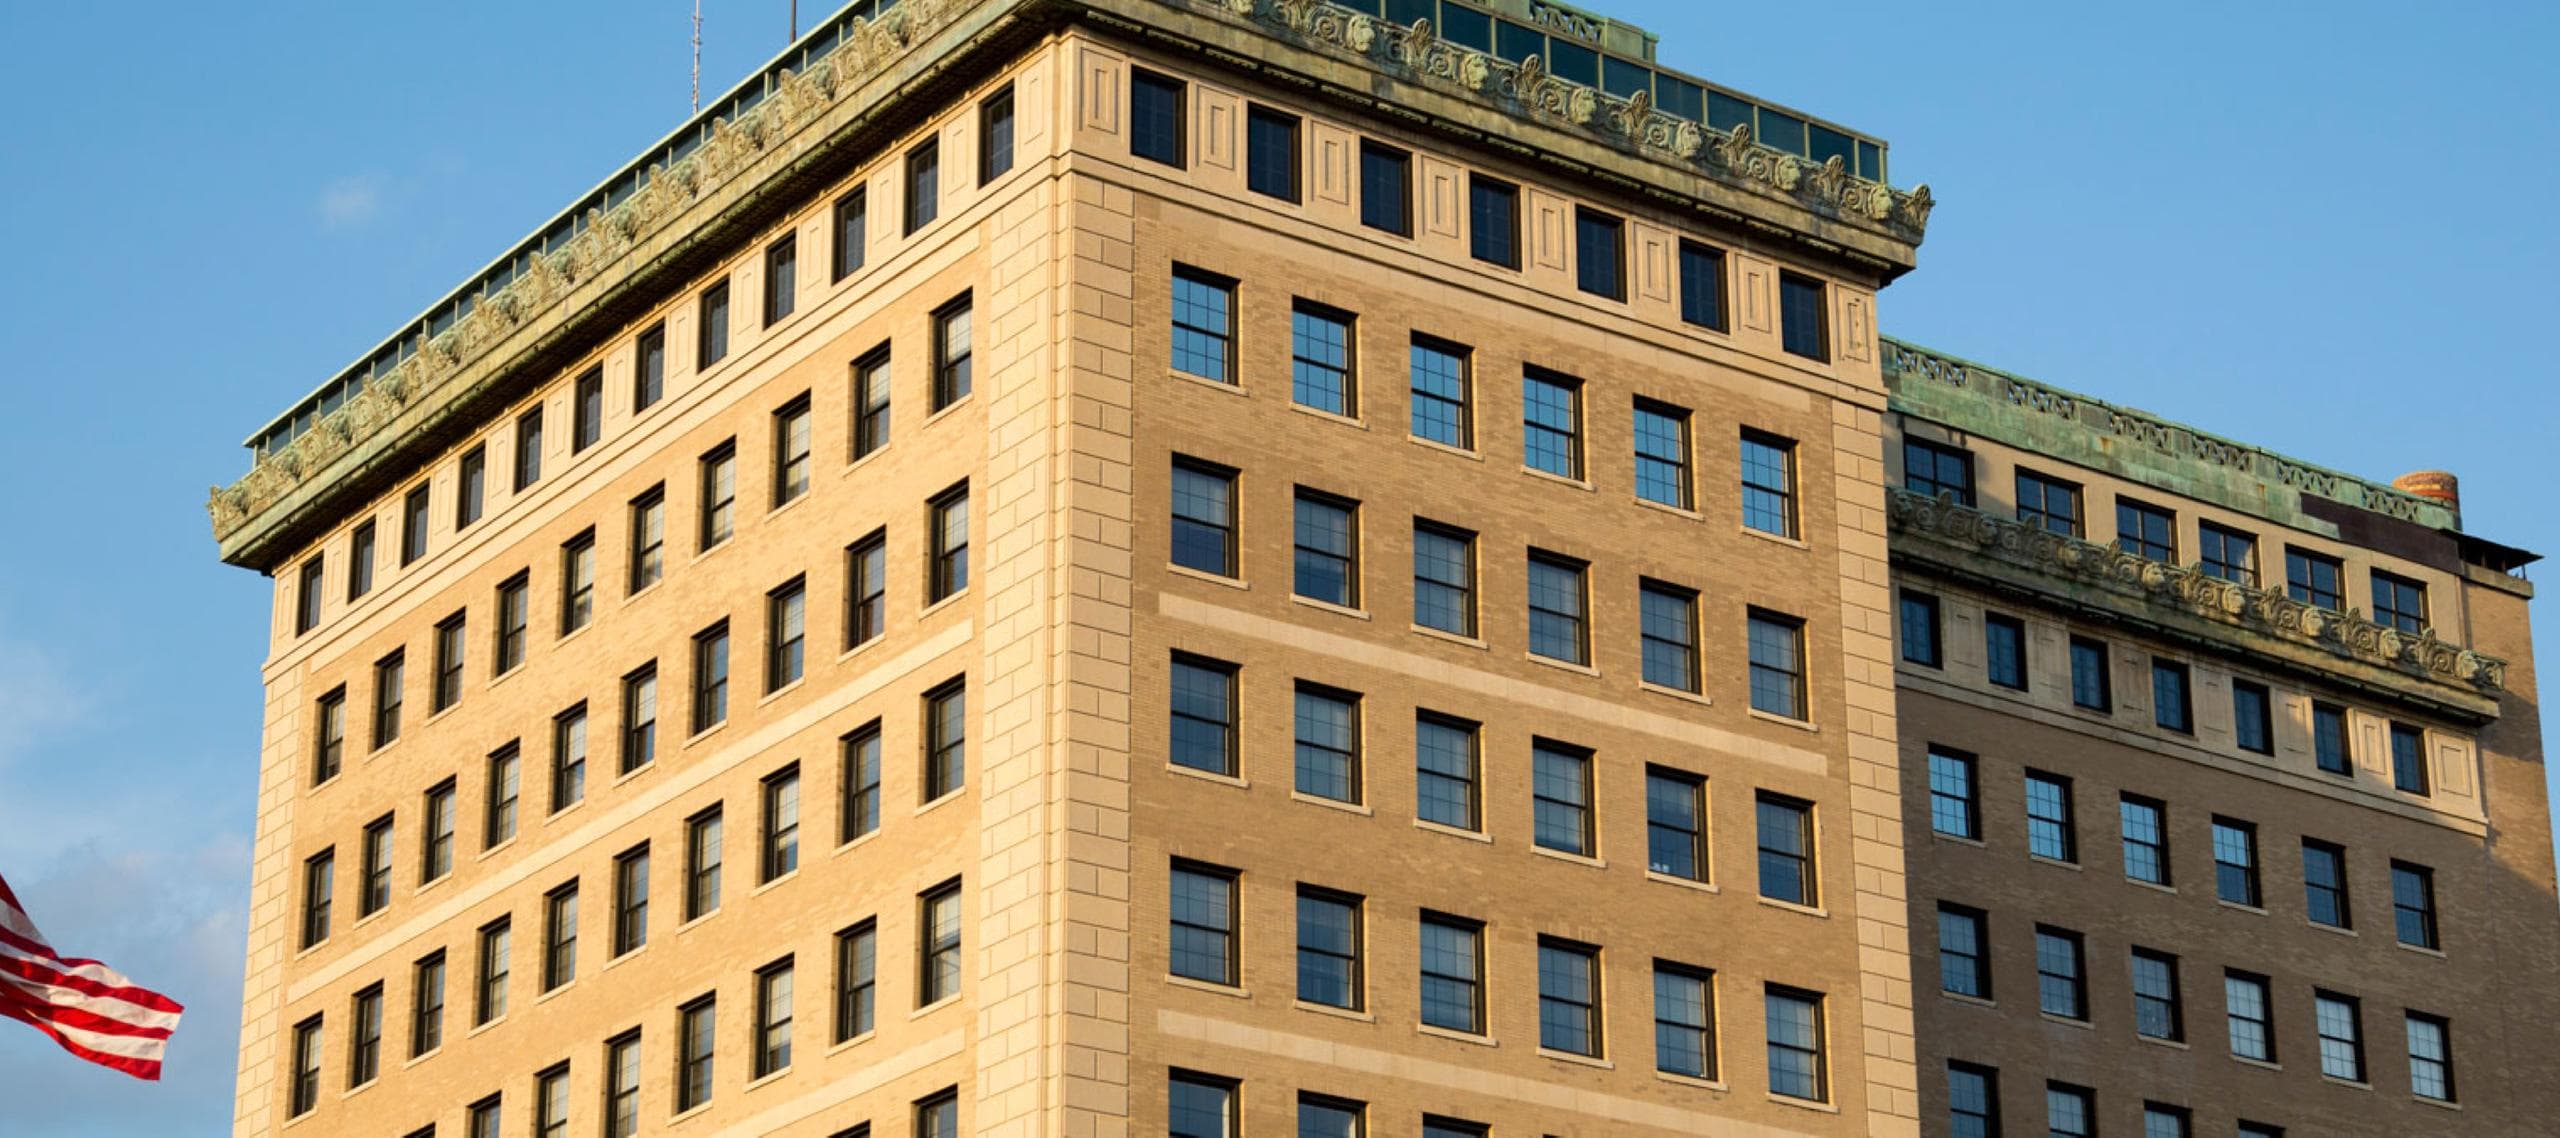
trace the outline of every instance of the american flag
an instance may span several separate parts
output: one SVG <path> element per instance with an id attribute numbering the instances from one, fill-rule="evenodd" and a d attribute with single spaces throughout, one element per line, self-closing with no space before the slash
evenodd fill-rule
<path id="1" fill-rule="evenodd" d="M 158 1080 L 168 1039 L 180 1019 L 181 1006 L 164 995 L 139 987 L 97 961 L 61 956 L 46 942 L 4 880 L 0 878 L 0 1017 L 21 1020 L 47 1035 L 75 1056 L 147 1080 Z"/>

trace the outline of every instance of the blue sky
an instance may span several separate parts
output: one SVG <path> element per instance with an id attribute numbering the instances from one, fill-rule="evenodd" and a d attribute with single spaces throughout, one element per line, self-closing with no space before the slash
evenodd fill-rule
<path id="1" fill-rule="evenodd" d="M 0 450 L 15 478 L 0 538 L 0 867 L 63 948 L 104 958 L 191 1005 L 164 1084 L 148 1087 L 68 1060 L 31 1032 L 0 1023 L 0 1133 L 74 1137 L 227 1135 L 254 788 L 266 583 L 215 562 L 202 507 L 206 487 L 243 472 L 241 439 L 680 121 L 687 109 L 686 0 L 353 4 L 284 0 L 262 4 L 17 5 L 10 20 L 18 110 L 0 125 L 0 245 L 11 257 L 0 283 Z M 2560 500 L 2542 463 L 2554 434 L 2547 330 L 2560 247 L 2547 200 L 2560 178 L 2560 107 L 2547 47 L 2560 40 L 2560 7 L 2453 1 L 2416 20 L 2401 3 L 1824 3 L 1593 0 L 1585 5 L 1659 32 L 1667 63 L 1890 139 L 1896 184 L 1929 181 L 1940 203 L 1919 269 L 1882 299 L 1888 332 L 2371 477 L 2441 465 L 2463 476 L 2468 525 L 2495 540 L 2560 553 Z M 783 46 L 788 0 L 706 0 L 705 90 L 723 89 Z M 2541 655 L 2560 656 L 2560 618 L 2545 614 Z"/>

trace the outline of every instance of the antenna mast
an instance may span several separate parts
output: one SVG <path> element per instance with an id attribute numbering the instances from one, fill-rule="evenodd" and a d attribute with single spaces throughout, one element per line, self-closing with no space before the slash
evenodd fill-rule
<path id="1" fill-rule="evenodd" d="M 693 112 L 699 113 L 699 89 L 701 46 L 701 11 L 700 0 L 695 0 L 692 21 L 692 37 L 691 41 L 692 55 L 691 98 Z"/>

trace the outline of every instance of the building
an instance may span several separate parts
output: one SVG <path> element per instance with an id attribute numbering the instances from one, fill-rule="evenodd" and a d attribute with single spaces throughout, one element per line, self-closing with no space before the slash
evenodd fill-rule
<path id="1" fill-rule="evenodd" d="M 2074 722 L 1970 682 L 1963 624 L 1989 603 L 2048 641 L 2073 631 L 2190 662 L 2200 724 L 2224 668 L 2351 705 L 2358 729 L 2416 724 L 2436 758 L 2424 802 L 2110 733 L 2181 827 L 2245 785 L 2268 851 L 2300 826 L 2348 845 L 2360 891 L 2386 856 L 2431 866 L 2446 923 L 2440 957 L 2286 928 L 2283 950 L 2243 951 L 2193 890 L 2159 950 L 2273 976 L 2289 1061 L 2313 981 L 2361 998 L 2379 1087 L 2402 1004 L 2448 1018 L 2464 1072 L 2461 1115 L 2392 1115 L 2502 1125 L 2527 1092 L 2492 1092 L 2494 1035 L 2538 1009 L 2492 997 L 2491 943 L 2532 969 L 2553 892 L 2536 748 L 2516 558 L 2416 503 L 2399 530 L 2189 477 L 2157 506 L 2254 518 L 2361 571 L 2377 556 L 2494 625 L 2400 663 L 2230 621 L 2145 616 L 2162 593 L 2063 587 L 1982 556 L 1930 558 L 1964 507 L 1896 491 L 1915 440 L 1970 446 L 1987 481 L 2022 447 L 2099 498 L 2143 474 L 2003 408 L 1875 331 L 1875 292 L 1914 265 L 1931 196 L 1889 188 L 1882 141 L 1657 67 L 1643 30 L 1543 0 L 866 0 L 852 5 L 252 438 L 253 469 L 209 503 L 221 555 L 276 582 L 236 1133 L 589 1134 L 1933 1135 L 1951 1120 L 1950 1077 L 1991 1073 L 2016 1119 L 2047 1077 L 2095 1085 L 2107 1111 L 2171 1092 L 2090 1065 L 2148 1053 L 1928 994 L 1943 899 L 1979 908 L 2003 978 L 2044 880 L 2004 835 L 2021 738 Z M 1982 846 L 1928 840 L 1930 746 L 1972 761 Z M 1936 595 L 1946 662 L 1922 674 L 1896 606 Z M 2309 1100 L 2295 1134 L 2351 1117 L 2297 1060 L 2280 1086 Z M 2037 756 L 2091 803 L 2123 772 Z M 2083 921 L 2095 1000 L 2117 931 Z"/>

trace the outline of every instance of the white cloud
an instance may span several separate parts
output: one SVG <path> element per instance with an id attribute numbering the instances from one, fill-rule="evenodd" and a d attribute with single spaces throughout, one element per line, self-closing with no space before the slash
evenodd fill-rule
<path id="1" fill-rule="evenodd" d="M 374 173 L 338 178 L 322 189 L 318 202 L 318 211 L 323 227 L 332 230 L 356 228 L 372 220 L 381 209 L 385 186 L 384 179 Z"/>

